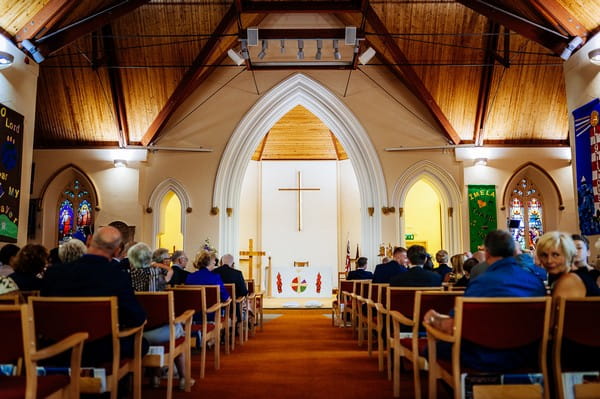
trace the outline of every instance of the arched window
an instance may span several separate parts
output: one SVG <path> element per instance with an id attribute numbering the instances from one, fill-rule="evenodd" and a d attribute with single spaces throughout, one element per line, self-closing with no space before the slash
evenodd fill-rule
<path id="1" fill-rule="evenodd" d="M 541 195 L 535 186 L 525 175 L 516 185 L 512 190 L 510 199 L 509 226 L 515 240 L 524 248 L 534 245 L 538 237 L 544 233 L 543 224 L 543 219 L 542 200 Z"/>
<path id="2" fill-rule="evenodd" d="M 182 218 L 181 220 L 182 210 L 182 205 L 180 200 L 175 191 L 169 190 L 164 196 L 160 204 L 160 225 L 158 237 L 158 246 L 162 248 L 166 248 L 170 251 L 180 250 L 183 249 Z"/>
<path id="3" fill-rule="evenodd" d="M 92 204 L 93 199 L 86 187 L 76 178 L 62 191 L 58 209 L 58 243 L 64 242 L 65 238 L 70 237 L 78 231 L 87 234 L 92 231 L 93 219 L 93 211 L 94 207 Z"/>

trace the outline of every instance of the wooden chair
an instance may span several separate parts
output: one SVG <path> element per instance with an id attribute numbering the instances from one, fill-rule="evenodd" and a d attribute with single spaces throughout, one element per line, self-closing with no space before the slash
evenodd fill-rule
<path id="1" fill-rule="evenodd" d="M 383 315 L 378 310 L 377 305 L 382 306 L 384 294 L 387 295 L 386 288 L 390 285 L 386 283 L 371 283 L 369 286 L 369 291 L 368 298 L 366 302 L 367 308 L 367 343 L 368 355 L 372 357 L 373 337 L 374 333 L 377 337 L 378 349 L 378 353 L 379 371 L 383 371 L 383 351 L 379 351 L 379 348 L 383 348 L 383 325 L 384 327 Z"/>
<path id="2" fill-rule="evenodd" d="M 358 340 L 358 346 L 362 347 L 364 340 L 365 333 L 367 333 L 369 325 L 367 316 L 368 310 L 367 303 L 370 291 L 371 280 L 360 280 L 358 283 L 358 288 L 356 296 L 357 307 L 356 308 L 356 321 Z"/>
<path id="3" fill-rule="evenodd" d="M 179 315 L 175 316 L 173 292 L 168 291 L 164 292 L 136 292 L 136 298 L 147 314 L 147 322 L 145 328 L 147 331 L 167 325 L 169 326 L 169 341 L 163 344 L 166 360 L 166 364 L 168 368 L 167 389 L 167 399 L 172 399 L 173 381 L 173 372 L 175 365 L 175 358 L 180 355 L 185 356 L 185 376 L 178 376 L 185 379 L 185 391 L 190 393 L 191 387 L 191 326 L 194 310 L 189 309 Z M 142 366 L 147 367 L 163 367 L 160 355 L 146 354 L 142 360 Z M 183 323 L 185 333 L 183 337 L 177 338 L 175 336 L 176 323 Z"/>
<path id="4" fill-rule="evenodd" d="M 409 315 L 405 315 L 397 311 L 390 311 L 393 335 L 389 347 L 393 349 L 393 377 L 394 397 L 400 397 L 400 367 L 401 357 L 408 359 L 412 364 L 415 399 L 421 399 L 420 369 L 424 368 L 425 359 L 420 357 L 420 353 L 427 347 L 427 338 L 419 336 L 422 329 L 422 317 L 428 310 L 433 309 L 443 314 L 448 314 L 454 307 L 456 297 L 462 295 L 462 292 L 450 291 L 415 291 L 413 312 Z M 403 338 L 400 336 L 401 326 L 406 326 L 412 328 L 411 336 Z"/>
<path id="5" fill-rule="evenodd" d="M 243 310 L 246 300 L 246 295 L 238 298 L 236 296 L 235 283 L 226 283 L 225 286 L 232 299 L 230 311 L 231 325 L 231 350 L 235 350 L 235 343 L 236 331 L 239 338 L 240 345 L 243 345 L 245 332 L 248 327 L 248 318 L 243 318 Z M 238 320 L 238 308 L 242 320 Z"/>
<path id="6" fill-rule="evenodd" d="M 294 261 L 294 267 L 309 267 L 309 261 Z"/>
<path id="7" fill-rule="evenodd" d="M 209 285 L 195 286 L 192 285 L 188 286 L 179 286 L 169 289 L 173 291 L 175 304 L 175 313 L 182 313 L 191 307 L 200 318 L 200 323 L 197 322 L 191 326 L 192 332 L 199 331 L 201 334 L 201 357 L 200 378 L 203 379 L 205 374 L 207 343 L 212 340 L 214 343 L 214 366 L 217 371 L 220 367 L 220 333 L 223 328 L 223 318 L 220 313 L 223 306 L 226 310 L 226 316 L 229 316 L 228 308 L 230 304 L 230 300 L 223 303 L 220 302 L 220 286 L 216 285 Z M 208 322 L 208 314 L 214 314 L 214 322 Z"/>
<path id="8" fill-rule="evenodd" d="M 116 297 L 39 297 L 31 296 L 29 300 L 33 310 L 37 335 L 52 341 L 58 341 L 75 332 L 85 332 L 89 334 L 88 342 L 93 342 L 99 339 L 110 338 L 112 345 L 112 361 L 106 365 L 106 391 L 110 393 L 111 399 L 116 399 L 118 395 L 118 381 L 129 373 L 133 373 L 133 399 L 141 399 L 141 349 L 143 325 L 125 330 L 119 331 L 119 324 Z M 130 337 L 134 336 L 134 355 L 132 359 L 120 358 L 120 338 Z M 82 377 L 81 386 L 81 393 L 100 393 L 101 388 L 99 379 L 88 377 Z"/>
<path id="9" fill-rule="evenodd" d="M 361 336 L 359 332 L 359 319 L 362 308 L 359 309 L 360 306 L 359 301 L 364 301 L 361 295 L 363 291 L 363 283 L 367 284 L 371 282 L 371 280 L 353 280 L 353 288 L 350 294 L 351 304 L 351 314 L 350 319 L 352 327 L 352 335 L 354 338 L 355 332 L 359 340 L 359 346 L 361 343 Z M 365 293 L 369 291 L 367 286 Z"/>
<path id="10" fill-rule="evenodd" d="M 4 399 L 26 399 L 47 398 L 51 399 L 66 398 L 74 399 L 79 398 L 79 381 L 81 357 L 84 340 L 88 337 L 87 333 L 81 332 L 75 333 L 52 345 L 39 349 L 36 344 L 36 332 L 30 306 L 24 305 L 0 305 L 0 364 L 14 364 L 17 368 L 17 375 L 10 377 L 0 377 L 0 397 Z M 71 377 L 64 375 L 38 376 L 36 369 L 39 361 L 49 358 L 71 349 L 70 361 Z M 24 377 L 20 375 L 23 364 L 27 373 Z"/>
<path id="11" fill-rule="evenodd" d="M 14 291 L 16 292 L 5 293 L 7 294 L 0 295 L 0 305 L 16 305 L 22 303 L 22 296 L 21 298 L 19 291 Z"/>
<path id="12" fill-rule="evenodd" d="M 463 340 L 482 347 L 494 350 L 515 350 L 530 345 L 538 346 L 538 366 L 532 369 L 520 368 L 518 373 L 541 373 L 543 377 L 543 387 L 528 385 L 499 385 L 481 386 L 482 389 L 474 389 L 475 395 L 492 392 L 507 397 L 509 390 L 513 396 L 517 390 L 529 391 L 542 389 L 544 398 L 549 399 L 547 363 L 547 350 L 551 302 L 550 297 L 530 298 L 471 298 L 457 297 L 454 318 L 454 333 L 450 335 L 442 332 L 424 323 L 427 331 L 429 363 L 429 399 L 437 398 L 437 380 L 441 378 L 453 388 L 455 399 L 461 399 L 461 373 L 468 372 L 461 364 L 461 346 Z M 451 361 L 437 359 L 436 340 L 448 342 L 452 345 Z M 467 370 L 471 375 L 479 370 Z"/>
<path id="13" fill-rule="evenodd" d="M 332 307 L 332 324 L 335 325 L 333 318 L 338 318 L 338 324 L 341 328 L 347 326 L 350 321 L 351 313 L 351 309 L 352 303 L 350 295 L 352 293 L 354 285 L 354 281 L 350 280 L 340 280 L 338 287 L 337 305 L 334 300 L 334 304 Z"/>
<path id="14" fill-rule="evenodd" d="M 387 354 L 387 362 L 388 380 L 393 380 L 392 368 L 393 364 L 391 356 L 392 354 L 390 350 L 393 344 L 392 325 L 392 318 L 390 312 L 395 311 L 411 319 L 413 318 L 413 313 L 415 305 L 415 296 L 417 291 L 435 291 L 442 292 L 444 287 L 438 286 L 433 287 L 389 287 L 386 289 L 387 297 L 386 302 L 387 308 L 380 310 L 385 315 L 386 335 L 386 345 L 388 349 Z M 411 328 L 408 328 L 406 333 L 410 335 Z M 382 352 L 379 356 L 383 356 L 383 347 Z"/>
<path id="15" fill-rule="evenodd" d="M 597 354 L 600 349 L 598 338 L 600 334 L 600 320 L 598 316 L 600 312 L 600 297 L 572 298 L 563 298 L 559 298 L 556 316 L 556 324 L 552 350 L 553 354 L 553 365 L 557 396 L 558 399 L 565 399 L 565 388 L 563 384 L 563 372 L 572 372 L 599 371 Z M 573 391 L 575 399 L 585 398 L 600 398 L 600 384 L 596 383 L 574 384 Z M 577 352 L 582 352 L 589 348 L 589 356 L 594 356 L 595 369 L 589 369 L 579 363 L 564 364 L 565 358 L 569 357 L 574 360 L 583 360 L 579 353 L 568 352 L 571 348 L 566 345 L 578 345 Z"/>
<path id="16" fill-rule="evenodd" d="M 251 310 L 254 315 L 254 321 L 250 320 L 250 315 L 248 315 L 250 330 L 251 335 L 254 336 L 255 332 L 255 327 L 259 326 L 260 330 L 263 331 L 263 292 L 257 292 L 256 289 L 254 279 L 245 280 L 247 284 L 248 290 L 248 310 Z"/>

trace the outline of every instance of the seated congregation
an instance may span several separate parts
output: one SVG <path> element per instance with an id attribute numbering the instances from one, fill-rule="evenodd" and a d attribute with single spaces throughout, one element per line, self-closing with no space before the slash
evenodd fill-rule
<path id="1" fill-rule="evenodd" d="M 376 266 L 372 275 L 367 272 L 367 258 L 359 258 L 353 271 L 340 281 L 338 297 L 333 306 L 337 325 L 350 328 L 361 347 L 366 337 L 368 353 L 371 357 L 375 342 L 380 371 L 384 371 L 384 360 L 387 359 L 388 379 L 393 380 L 394 397 L 400 396 L 401 375 L 412 368 L 415 398 L 421 399 L 425 388 L 430 399 L 440 397 L 439 380 L 454 398 L 600 398 L 600 344 L 597 338 L 600 328 L 595 316 L 600 309 L 600 271 L 588 264 L 589 244 L 585 236 L 554 232 L 546 233 L 537 240 L 534 253 L 524 252 L 508 231 L 496 230 L 486 236 L 482 251 L 449 256 L 446 250 L 437 251 L 435 258 L 439 266 L 434 268 L 427 250 L 419 245 L 394 248 L 392 259 Z M 428 383 L 420 383 L 426 374 Z"/>
<path id="2" fill-rule="evenodd" d="M 145 243 L 131 243 L 125 247 L 118 229 L 106 225 L 86 239 L 71 238 L 51 253 L 42 245 L 28 244 L 22 248 L 9 244 L 0 249 L 0 319 L 3 327 L 0 331 L 1 352 L 0 361 L 0 398 L 79 397 L 79 392 L 93 394 L 107 392 L 111 398 L 123 397 L 123 391 L 128 391 L 131 398 L 140 399 L 143 384 L 166 390 L 166 397 L 171 399 L 174 379 L 178 378 L 178 389 L 189 392 L 196 381 L 192 376 L 190 357 L 195 349 L 201 355 L 201 367 L 196 378 L 204 378 L 206 352 L 212 346 L 216 370 L 219 366 L 221 345 L 228 355 L 235 347 L 235 343 L 244 344 L 250 331 L 254 336 L 256 315 L 260 310 L 260 292 L 255 294 L 253 280 L 246 281 L 241 271 L 234 269 L 234 257 L 225 254 L 218 265 L 214 251 L 202 249 L 197 255 L 191 268 L 185 252 L 179 250 L 170 254 L 164 247 L 153 251 Z M 16 329 L 6 330 L 4 322 L 14 324 Z M 68 378 L 69 373 L 76 376 L 81 374 L 82 378 Z"/>

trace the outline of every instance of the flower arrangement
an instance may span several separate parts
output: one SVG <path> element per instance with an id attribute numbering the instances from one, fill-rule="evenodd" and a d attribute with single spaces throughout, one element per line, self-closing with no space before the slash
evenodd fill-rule
<path id="1" fill-rule="evenodd" d="M 206 238 L 202 247 L 201 250 L 208 252 L 216 256 L 217 254 L 217 249 L 211 245 L 210 240 L 209 238 Z"/>

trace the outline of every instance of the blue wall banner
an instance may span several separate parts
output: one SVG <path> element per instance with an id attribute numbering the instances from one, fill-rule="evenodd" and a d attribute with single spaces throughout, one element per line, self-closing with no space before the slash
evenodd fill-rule
<path id="1" fill-rule="evenodd" d="M 21 170 L 24 117 L 20 114 L 1 104 L 0 105 L 0 241 L 13 243 L 17 241 L 19 208 L 21 189 Z"/>
<path id="2" fill-rule="evenodd" d="M 575 148 L 576 182 L 578 201 L 578 213 L 581 232 L 586 235 L 593 235 L 600 234 L 600 186 L 599 182 L 600 176 L 600 129 L 598 125 L 600 120 L 600 99 L 596 99 L 573 111 L 575 130 Z"/>

